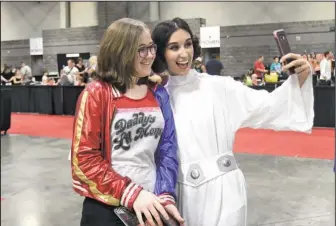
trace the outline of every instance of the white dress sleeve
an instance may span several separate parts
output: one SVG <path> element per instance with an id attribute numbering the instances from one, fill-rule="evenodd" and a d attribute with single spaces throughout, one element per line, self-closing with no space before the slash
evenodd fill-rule
<path id="1" fill-rule="evenodd" d="M 225 97 L 224 107 L 227 111 L 231 121 L 231 125 L 234 131 L 244 127 L 278 130 L 289 130 L 310 133 L 313 126 L 314 112 L 314 101 L 312 81 L 312 76 L 310 74 L 300 89 L 298 77 L 297 75 L 292 75 L 279 87 L 270 93 L 265 90 L 255 90 L 246 86 L 241 83 L 236 81 L 229 77 L 221 78 L 225 81 L 223 86 L 217 91 Z"/>

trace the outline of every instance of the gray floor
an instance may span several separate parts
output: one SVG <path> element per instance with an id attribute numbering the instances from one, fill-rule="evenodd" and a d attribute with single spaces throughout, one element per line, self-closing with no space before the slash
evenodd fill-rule
<path id="1" fill-rule="evenodd" d="M 1 195 L 4 199 L 1 203 L 1 226 L 78 226 L 79 224 L 82 198 L 77 196 L 71 189 L 70 163 L 67 159 L 71 141 L 65 140 L 40 138 L 17 135 L 1 136 Z M 291 158 L 237 154 L 238 161 L 245 174 L 248 188 L 248 226 L 331 226 L 335 225 L 335 201 L 333 161 L 296 158 Z"/>

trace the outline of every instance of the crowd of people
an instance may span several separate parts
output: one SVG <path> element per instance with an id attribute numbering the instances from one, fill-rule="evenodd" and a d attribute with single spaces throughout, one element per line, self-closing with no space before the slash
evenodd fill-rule
<path id="1" fill-rule="evenodd" d="M 245 85 L 252 86 L 259 86 L 264 85 L 268 83 L 275 83 L 282 82 L 288 78 L 288 73 L 281 70 L 283 63 L 282 64 L 279 62 L 280 56 L 274 56 L 273 61 L 270 65 L 264 65 L 264 56 L 259 56 L 257 60 L 254 63 L 253 67 L 246 73 L 241 76 L 241 80 Z M 317 54 L 313 52 L 309 54 L 301 54 L 301 57 L 309 62 L 313 72 L 313 75 L 316 79 L 316 85 L 334 85 L 335 81 L 335 59 L 333 53 L 330 51 L 325 51 L 327 52 Z"/>
<path id="2" fill-rule="evenodd" d="M 1 84 L 8 84 L 8 83 L 12 85 L 27 85 L 34 81 L 34 77 L 32 75 L 32 71 L 31 69 L 25 62 L 21 62 L 21 63 L 19 67 L 15 67 L 4 64 L 4 68 L 1 71 Z"/>
<path id="3" fill-rule="evenodd" d="M 6 85 L 49 85 L 51 86 L 56 85 L 79 86 L 85 86 L 89 82 L 95 79 L 96 74 L 97 56 L 91 56 L 86 67 L 83 62 L 83 59 L 79 57 L 76 61 L 76 63 L 74 59 L 67 59 L 67 66 L 64 66 L 60 71 L 59 76 L 56 77 L 52 75 L 49 75 L 49 72 L 45 70 L 42 77 L 42 81 L 36 81 L 35 77 L 32 75 L 32 71 L 30 67 L 23 62 L 21 63 L 20 67 L 14 67 L 4 64 L 4 67 L 1 71 L 1 84 Z"/>
<path id="4" fill-rule="evenodd" d="M 86 67 L 83 62 L 83 59 L 79 57 L 76 61 L 73 59 L 68 59 L 66 66 L 61 69 L 58 78 L 49 75 L 47 71 L 44 72 L 41 82 L 37 82 L 32 74 L 31 68 L 23 62 L 21 63 L 20 67 L 14 68 L 5 64 L 3 69 L 1 72 L 1 84 L 20 85 L 51 85 L 84 86 L 91 81 L 95 80 L 96 76 L 97 56 L 91 56 Z M 288 73 L 280 70 L 284 63 L 279 63 L 280 57 L 275 55 L 271 64 L 264 64 L 264 56 L 259 56 L 257 60 L 254 62 L 253 67 L 237 79 L 248 86 L 262 86 L 268 84 L 281 83 L 289 77 Z M 335 81 L 335 59 L 333 54 L 330 50 L 323 53 L 319 53 L 301 54 L 302 58 L 307 60 L 310 64 L 312 68 L 314 77 L 316 77 L 317 85 L 321 84 L 326 85 L 334 85 Z M 224 66 L 218 59 L 210 59 L 204 65 L 202 57 L 197 57 L 193 62 L 193 69 L 201 73 L 207 73 L 211 75 L 223 75 Z M 167 72 L 156 74 L 152 72 L 149 78 L 154 82 L 164 84 L 167 82 L 168 76 Z"/>
<path id="5" fill-rule="evenodd" d="M 270 64 L 264 64 L 264 56 L 259 56 L 257 60 L 254 62 L 253 67 L 240 77 L 235 79 L 242 82 L 248 86 L 262 86 L 268 84 L 282 83 L 284 81 L 289 77 L 288 73 L 281 70 L 285 63 L 280 63 L 280 58 L 282 57 L 277 56 L 273 57 L 273 62 Z M 330 51 L 325 51 L 327 52 L 317 54 L 313 52 L 309 54 L 301 54 L 301 57 L 309 62 L 311 67 L 312 67 L 313 75 L 316 79 L 316 85 L 334 85 L 335 81 L 335 59 L 333 53 Z M 198 58 L 194 60 L 192 68 L 201 73 L 206 73 L 210 75 L 224 75 L 223 71 L 224 67 L 220 61 L 216 59 L 211 59 L 204 63 L 202 57 L 198 57 Z M 163 73 L 159 75 L 152 75 L 151 80 L 162 84 L 166 83 L 168 74 Z"/>
<path id="6" fill-rule="evenodd" d="M 76 63 L 73 59 L 68 59 L 67 64 L 60 72 L 60 74 L 59 78 L 57 82 L 54 81 L 54 79 L 50 79 L 46 73 L 42 78 L 42 82 L 43 84 L 45 80 L 49 80 L 48 84 L 55 85 L 60 85 L 65 86 L 63 85 L 72 86 L 70 85 L 79 86 L 84 86 L 95 78 L 96 74 L 97 56 L 91 56 L 89 60 L 88 59 L 88 64 L 87 68 L 83 63 L 83 59 L 82 58 L 78 58 Z"/>

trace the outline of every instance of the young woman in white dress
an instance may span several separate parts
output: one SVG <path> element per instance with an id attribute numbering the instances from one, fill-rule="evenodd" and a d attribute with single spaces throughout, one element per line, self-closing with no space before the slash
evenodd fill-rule
<path id="1" fill-rule="evenodd" d="M 229 76 L 211 76 L 191 69 L 192 62 L 200 53 L 199 43 L 184 20 L 177 18 L 172 20 L 160 23 L 155 27 L 152 33 L 152 39 L 157 45 L 157 55 L 152 67 L 153 71 L 159 74 L 166 70 L 170 75 L 166 88 L 170 96 L 170 100 L 175 120 L 179 152 L 180 170 L 178 181 L 178 206 L 187 226 L 245 226 L 247 209 L 245 180 L 242 172 L 237 164 L 232 150 L 236 131 L 243 127 L 310 132 L 313 125 L 313 95 L 311 69 L 308 62 L 296 54 L 289 54 L 283 57 L 281 61 L 291 58 L 295 60 L 282 68 L 285 72 L 291 67 L 295 67 L 296 74 L 291 75 L 287 81 L 271 93 L 261 90 L 254 90 L 234 80 Z"/>

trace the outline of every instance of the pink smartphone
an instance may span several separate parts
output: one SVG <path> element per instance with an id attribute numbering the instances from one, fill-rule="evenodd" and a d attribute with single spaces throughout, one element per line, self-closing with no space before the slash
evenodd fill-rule
<path id="1" fill-rule="evenodd" d="M 289 53 L 291 53 L 291 49 L 288 41 L 287 38 L 285 31 L 282 29 L 278 30 L 275 30 L 273 33 L 273 35 L 279 50 L 281 56 L 283 56 Z M 294 67 L 293 67 L 289 69 L 290 74 L 294 74 L 295 72 Z M 287 59 L 285 63 L 286 64 L 290 63 L 293 59 Z"/>

